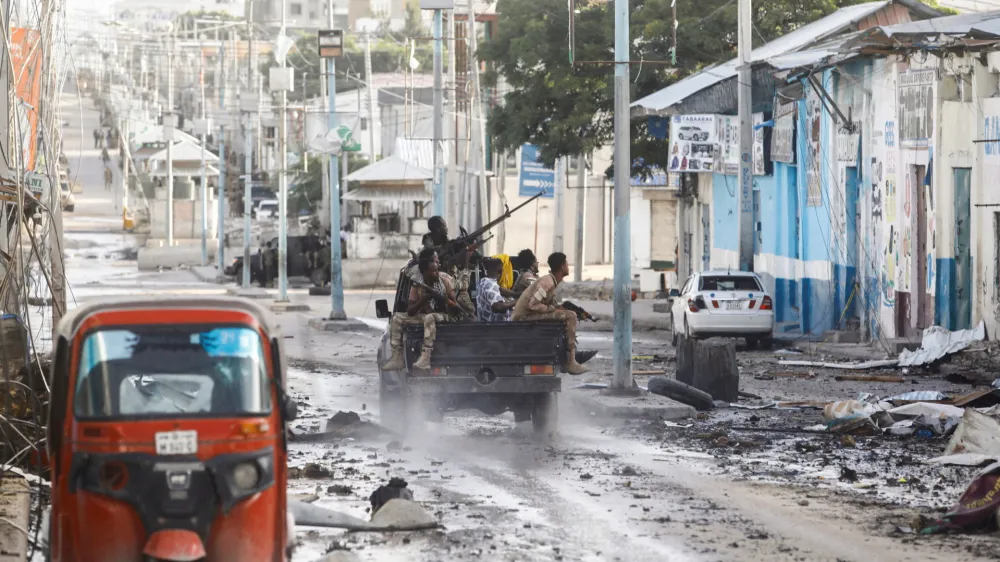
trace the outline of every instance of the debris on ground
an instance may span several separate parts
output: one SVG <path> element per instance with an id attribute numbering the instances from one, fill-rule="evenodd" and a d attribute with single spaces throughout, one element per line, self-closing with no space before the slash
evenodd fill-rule
<path id="1" fill-rule="evenodd" d="M 327 493 L 339 495 L 349 495 L 353 493 L 353 490 L 350 486 L 337 484 L 338 485 L 332 485 L 327 488 Z"/>
<path id="2" fill-rule="evenodd" d="M 302 476 L 306 478 L 315 479 L 323 479 L 332 477 L 332 471 L 328 468 L 318 464 L 319 463 L 307 463 L 302 471 Z"/>
<path id="3" fill-rule="evenodd" d="M 413 500 L 413 496 L 412 491 L 407 488 L 408 483 L 400 477 L 392 477 L 387 484 L 379 486 L 370 496 L 371 510 L 373 514 L 377 513 L 379 509 L 392 499 L 400 499 Z"/>
<path id="4" fill-rule="evenodd" d="M 647 386 L 649 392 L 667 397 L 689 405 L 701 410 L 709 410 L 715 408 L 715 403 L 711 395 L 694 387 L 679 381 L 660 376 L 656 376 L 649 379 Z"/>
<path id="5" fill-rule="evenodd" d="M 995 462 L 1000 459 L 1000 421 L 995 417 L 981 413 L 970 407 L 964 413 L 942 456 L 928 460 L 928 463 L 967 466 L 979 466 L 989 462 Z"/>
<path id="6" fill-rule="evenodd" d="M 930 534 L 955 530 L 980 530 L 986 528 L 991 522 L 995 522 L 998 509 L 1000 505 L 1000 496 L 997 492 L 1000 487 L 1000 463 L 994 463 L 978 473 L 952 509 L 941 518 L 925 526 L 920 530 L 920 534 Z"/>
<path id="7" fill-rule="evenodd" d="M 940 326 L 932 326 L 924 330 L 920 348 L 914 351 L 904 350 L 899 354 L 899 366 L 914 366 L 931 364 L 946 356 L 967 349 L 974 341 L 981 341 L 985 339 L 985 323 L 981 321 L 974 329 L 950 331 Z"/>
<path id="8" fill-rule="evenodd" d="M 372 524 L 381 529 L 387 530 L 391 529 L 410 530 L 429 529 L 439 527 L 438 522 L 419 504 L 408 498 L 394 498 L 389 500 L 376 511 L 372 518 Z"/>
<path id="9" fill-rule="evenodd" d="M 339 411 L 327 421 L 325 431 L 329 432 L 336 431 L 360 422 L 362 421 L 358 413 L 352 411 L 348 412 L 343 411 Z"/>

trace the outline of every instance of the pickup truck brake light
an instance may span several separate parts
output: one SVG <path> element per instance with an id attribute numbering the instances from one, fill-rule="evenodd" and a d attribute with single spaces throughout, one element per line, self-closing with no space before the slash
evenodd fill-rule
<path id="1" fill-rule="evenodd" d="M 554 368 L 550 365 L 525 365 L 525 375 L 550 375 L 554 374 Z"/>

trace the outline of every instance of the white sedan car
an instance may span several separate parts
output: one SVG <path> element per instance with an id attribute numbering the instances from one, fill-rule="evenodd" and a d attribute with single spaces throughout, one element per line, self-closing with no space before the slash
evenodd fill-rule
<path id="1" fill-rule="evenodd" d="M 749 345 L 760 345 L 765 348 L 771 347 L 774 322 L 772 297 L 766 293 L 759 277 L 753 272 L 716 270 L 697 273 L 690 277 L 679 292 L 673 291 L 674 300 L 672 306 L 673 328 L 673 341 L 675 346 L 680 333 L 692 338 L 721 337 L 744 337 Z"/>

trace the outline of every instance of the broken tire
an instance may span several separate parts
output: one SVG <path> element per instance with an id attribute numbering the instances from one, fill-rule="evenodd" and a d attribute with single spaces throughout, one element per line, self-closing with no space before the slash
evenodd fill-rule
<path id="1" fill-rule="evenodd" d="M 647 388 L 650 392 L 667 397 L 692 406 L 700 410 L 714 409 L 714 401 L 711 395 L 698 389 L 679 381 L 662 377 L 653 377 L 648 380 Z"/>
<path id="2" fill-rule="evenodd" d="M 556 393 L 548 393 L 536 395 L 531 418 L 533 429 L 536 434 L 546 434 L 556 430 L 558 423 L 558 397 Z"/>

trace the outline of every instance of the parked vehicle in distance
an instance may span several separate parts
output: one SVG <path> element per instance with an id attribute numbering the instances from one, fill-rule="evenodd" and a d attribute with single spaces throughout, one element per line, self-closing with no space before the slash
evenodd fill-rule
<path id="1" fill-rule="evenodd" d="M 70 188 L 68 181 L 60 181 L 60 191 L 61 197 L 60 197 L 62 209 L 67 212 L 74 212 L 75 208 L 75 198 Z"/>
<path id="2" fill-rule="evenodd" d="M 266 184 L 256 183 L 251 185 L 251 192 L 252 208 L 255 208 L 262 200 L 269 199 L 276 200 L 276 193 Z"/>
<path id="3" fill-rule="evenodd" d="M 671 290 L 672 302 L 673 344 L 677 344 L 679 335 L 683 334 L 690 338 L 725 337 L 741 337 L 746 339 L 748 345 L 770 348 L 773 342 L 774 317 L 773 312 L 773 299 L 765 290 L 759 276 L 753 272 L 713 270 L 693 274 L 685 283 L 680 291 Z"/>
<path id="4" fill-rule="evenodd" d="M 258 202 L 252 210 L 252 216 L 259 219 L 262 218 L 277 218 L 279 213 L 279 208 L 277 199 L 263 199 Z"/>
<path id="5" fill-rule="evenodd" d="M 697 127 L 691 126 L 682 126 L 679 130 L 677 136 L 679 140 L 698 141 L 703 141 L 709 139 L 709 133 Z"/>

